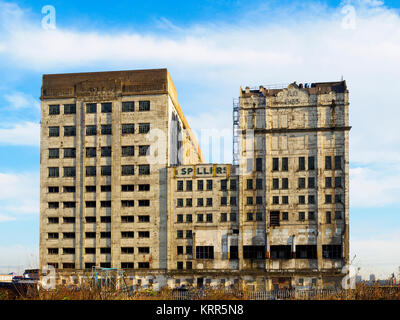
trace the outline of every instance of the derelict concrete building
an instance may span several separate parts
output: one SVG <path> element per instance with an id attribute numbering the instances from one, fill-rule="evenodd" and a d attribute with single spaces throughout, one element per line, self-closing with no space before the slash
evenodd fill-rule
<path id="1" fill-rule="evenodd" d="M 144 284 L 148 276 L 162 276 L 170 286 L 186 284 L 229 286 L 239 284 L 256 289 L 290 287 L 335 286 L 342 277 L 341 270 L 348 260 L 349 251 L 348 148 L 348 92 L 345 82 L 320 83 L 305 85 L 295 83 L 280 89 L 241 89 L 234 132 L 236 141 L 234 164 L 206 164 L 195 138 L 178 103 L 176 90 L 167 69 L 43 75 L 41 138 L 41 219 L 40 266 L 50 264 L 64 272 L 84 273 L 94 267 L 119 268 L 134 276 L 133 282 Z"/>

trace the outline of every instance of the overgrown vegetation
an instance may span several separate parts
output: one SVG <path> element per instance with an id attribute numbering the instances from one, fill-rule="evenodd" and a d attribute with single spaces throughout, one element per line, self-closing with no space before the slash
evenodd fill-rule
<path id="1" fill-rule="evenodd" d="M 292 300 L 294 299 L 333 300 L 400 300 L 400 287 L 367 286 L 360 283 L 355 290 L 343 290 L 332 292 L 310 291 L 311 294 L 297 294 L 276 296 L 273 292 L 266 292 L 256 296 L 253 292 L 241 291 L 228 291 L 223 289 L 215 288 L 199 289 L 191 288 L 186 291 L 179 291 L 165 288 L 159 292 L 148 289 L 138 291 L 108 290 L 92 287 L 86 287 L 76 288 L 64 286 L 59 286 L 53 290 L 38 290 L 32 289 L 25 293 L 2 289 L 0 291 L 0 300 L 14 299 L 27 300 L 184 300 L 188 299 L 193 300 L 248 300 L 252 299 L 263 300 L 273 300 L 285 297 Z"/>

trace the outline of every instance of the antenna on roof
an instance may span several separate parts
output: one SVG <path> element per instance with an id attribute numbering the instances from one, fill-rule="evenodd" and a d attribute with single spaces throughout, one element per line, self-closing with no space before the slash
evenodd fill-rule
<path id="1" fill-rule="evenodd" d="M 341 77 L 341 81 L 345 80 L 344 79 L 343 74 Z"/>

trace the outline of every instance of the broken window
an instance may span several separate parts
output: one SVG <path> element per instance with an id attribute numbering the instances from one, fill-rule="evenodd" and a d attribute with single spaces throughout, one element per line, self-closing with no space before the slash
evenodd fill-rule
<path id="1" fill-rule="evenodd" d="M 86 106 L 86 113 L 96 113 L 97 111 L 97 104 L 95 103 L 87 103 Z"/>
<path id="2" fill-rule="evenodd" d="M 138 200 L 138 206 L 141 207 L 146 207 L 150 206 L 150 200 L 146 199 L 144 200 Z"/>
<path id="3" fill-rule="evenodd" d="M 139 101 L 139 111 L 150 111 L 150 101 Z"/>
<path id="4" fill-rule="evenodd" d="M 134 252 L 134 248 L 132 247 L 121 247 L 121 253 L 124 254 L 133 254 Z"/>
<path id="5" fill-rule="evenodd" d="M 125 101 L 123 102 L 122 103 L 122 112 L 134 112 L 134 101 Z"/>
<path id="6" fill-rule="evenodd" d="M 287 157 L 283 157 L 282 160 L 282 171 L 288 171 L 288 159 Z"/>
<path id="7" fill-rule="evenodd" d="M 121 175 L 125 176 L 130 175 L 134 175 L 134 165 L 122 165 L 121 168 Z"/>
<path id="8" fill-rule="evenodd" d="M 340 220 L 343 219 L 342 211 L 335 211 L 335 218 L 336 220 Z"/>
<path id="9" fill-rule="evenodd" d="M 87 136 L 96 135 L 97 133 L 97 129 L 96 125 L 87 125 L 86 128 L 86 134 Z"/>
<path id="10" fill-rule="evenodd" d="M 238 246 L 230 246 L 229 257 L 230 260 L 234 260 L 238 259 Z"/>
<path id="11" fill-rule="evenodd" d="M 317 257 L 317 246 L 315 245 L 296 245 L 296 258 L 299 259 L 316 259 Z"/>
<path id="12" fill-rule="evenodd" d="M 273 162 L 272 169 L 274 171 L 278 171 L 279 169 L 279 158 L 273 158 Z"/>
<path id="13" fill-rule="evenodd" d="M 335 188 L 339 188 L 342 187 L 342 178 L 340 177 L 335 177 Z"/>
<path id="14" fill-rule="evenodd" d="M 125 231 L 121 232 L 121 238 L 134 238 L 134 232 L 132 231 Z"/>
<path id="15" fill-rule="evenodd" d="M 282 212 L 282 220 L 283 220 L 287 221 L 289 217 L 288 212 Z"/>
<path id="16" fill-rule="evenodd" d="M 227 197 L 221 197 L 221 206 L 226 206 L 227 204 Z"/>
<path id="17" fill-rule="evenodd" d="M 51 126 L 53 127 L 49 127 L 49 137 L 58 137 L 59 135 L 59 127 L 57 126 Z"/>
<path id="18" fill-rule="evenodd" d="M 48 233 L 48 239 L 58 239 L 59 238 L 59 234 L 57 233 Z"/>
<path id="19" fill-rule="evenodd" d="M 121 268 L 124 269 L 134 269 L 134 263 L 132 262 L 121 262 Z"/>
<path id="20" fill-rule="evenodd" d="M 332 203 L 332 195 L 325 195 L 325 203 Z"/>
<path id="21" fill-rule="evenodd" d="M 232 206 L 236 206 L 236 197 L 232 196 L 231 198 L 230 196 L 230 205 Z"/>
<path id="22" fill-rule="evenodd" d="M 305 188 L 305 178 L 299 178 L 298 181 L 298 186 L 300 189 Z"/>
<path id="23" fill-rule="evenodd" d="M 272 188 L 275 189 L 279 189 L 279 180 L 278 178 L 274 178 L 273 180 L 273 184 Z"/>
<path id="24" fill-rule="evenodd" d="M 150 236 L 150 232 L 148 231 L 139 231 L 138 234 L 139 238 L 149 238 Z"/>
<path id="25" fill-rule="evenodd" d="M 150 221 L 150 216 L 148 215 L 139 215 L 138 218 L 138 222 L 145 223 L 151 222 Z"/>
<path id="26" fill-rule="evenodd" d="M 100 234 L 100 238 L 111 238 L 111 232 L 101 232 Z"/>
<path id="27" fill-rule="evenodd" d="M 121 206 L 124 207 L 134 207 L 134 200 L 121 200 Z"/>
<path id="28" fill-rule="evenodd" d="M 48 188 L 48 193 L 58 193 L 59 191 L 59 187 L 55 186 L 51 186 L 49 187 Z"/>
<path id="29" fill-rule="evenodd" d="M 101 157 L 111 157 L 112 151 L 111 147 L 101 147 Z"/>
<path id="30" fill-rule="evenodd" d="M 342 168 L 342 157 L 340 156 L 335 156 L 335 169 L 337 170 Z"/>
<path id="31" fill-rule="evenodd" d="M 64 126 L 64 136 L 76 136 L 76 127 L 74 126 Z"/>
<path id="32" fill-rule="evenodd" d="M 280 212 L 278 211 L 271 211 L 270 214 L 270 226 L 279 226 L 280 224 Z"/>
<path id="33" fill-rule="evenodd" d="M 85 218 L 87 224 L 88 223 L 96 223 L 96 218 L 97 217 L 89 216 Z"/>
<path id="34" fill-rule="evenodd" d="M 326 212 L 326 223 L 329 224 L 331 223 L 331 212 L 327 211 L 329 212 Z"/>
<path id="35" fill-rule="evenodd" d="M 279 196 L 273 196 L 273 204 L 279 204 Z"/>
<path id="36" fill-rule="evenodd" d="M 92 176 L 96 176 L 96 167 L 94 166 L 86 166 L 86 176 L 88 177 Z"/>
<path id="37" fill-rule="evenodd" d="M 263 179 L 256 179 L 256 189 L 258 190 L 262 190 L 263 188 Z"/>
<path id="38" fill-rule="evenodd" d="M 230 221 L 232 222 L 236 222 L 237 220 L 237 214 L 232 212 L 231 214 L 230 212 Z"/>
<path id="39" fill-rule="evenodd" d="M 148 133 L 150 130 L 150 123 L 139 123 L 139 133 L 142 134 Z"/>
<path id="40" fill-rule="evenodd" d="M 111 223 L 111 217 L 109 216 L 102 216 L 101 219 L 101 223 Z"/>
<path id="41" fill-rule="evenodd" d="M 313 156 L 309 156 L 308 159 L 308 170 L 315 170 L 315 157 Z"/>
<path id="42" fill-rule="evenodd" d="M 315 212 L 308 212 L 308 220 L 315 220 Z"/>
<path id="43" fill-rule="evenodd" d="M 71 224 L 75 223 L 75 219 L 76 221 L 75 217 L 63 217 L 63 222 L 66 223 L 73 223 Z"/>
<path id="44" fill-rule="evenodd" d="M 256 221 L 263 221 L 264 220 L 263 217 L 263 213 L 261 212 L 257 212 L 256 215 Z"/>
<path id="45" fill-rule="evenodd" d="M 96 238 L 96 233 L 94 232 L 86 232 L 85 235 L 86 238 Z"/>
<path id="46" fill-rule="evenodd" d="M 237 185 L 237 181 L 233 179 L 231 180 L 230 181 L 230 190 L 232 191 L 236 191 Z"/>
<path id="47" fill-rule="evenodd" d="M 59 208 L 59 202 L 48 202 L 48 208 L 51 209 L 55 209 Z"/>
<path id="48" fill-rule="evenodd" d="M 322 248 L 323 254 L 323 258 L 328 259 L 342 259 L 342 245 L 323 245 Z"/>
<path id="49" fill-rule="evenodd" d="M 282 181 L 282 189 L 287 189 L 289 188 L 288 179 L 289 178 L 283 178 Z"/>
<path id="50" fill-rule="evenodd" d="M 57 217 L 49 217 L 48 219 L 48 223 L 51 224 L 58 224 L 59 222 L 59 218 Z"/>
<path id="51" fill-rule="evenodd" d="M 256 171 L 258 172 L 262 172 L 262 158 L 256 158 Z"/>
<path id="52" fill-rule="evenodd" d="M 86 186 L 86 192 L 96 192 L 96 186 L 94 185 L 88 185 L 90 186 Z"/>
<path id="53" fill-rule="evenodd" d="M 243 258 L 246 259 L 265 259 L 265 246 L 243 246 Z"/>
<path id="54" fill-rule="evenodd" d="M 309 177 L 308 180 L 308 188 L 315 188 L 315 178 L 313 177 Z"/>
<path id="55" fill-rule="evenodd" d="M 104 135 L 111 135 L 112 133 L 112 126 L 111 124 L 107 124 L 105 125 L 101 125 L 101 134 Z"/>
<path id="56" fill-rule="evenodd" d="M 330 156 L 325 156 L 325 169 L 327 170 L 331 170 L 332 168 L 332 157 Z"/>
<path id="57" fill-rule="evenodd" d="M 76 104 L 65 104 L 64 107 L 64 114 L 76 114 Z"/>
<path id="58" fill-rule="evenodd" d="M 150 173 L 150 165 L 139 165 L 139 175 L 149 175 Z"/>
<path id="59" fill-rule="evenodd" d="M 54 159 L 59 158 L 59 149 L 57 148 L 50 148 L 49 151 L 49 159 Z"/>
<path id="60" fill-rule="evenodd" d="M 247 205 L 253 205 L 253 197 L 247 197 L 246 202 Z"/>
<path id="61" fill-rule="evenodd" d="M 299 157 L 299 171 L 301 171 L 305 170 L 305 157 Z"/>
<path id="62" fill-rule="evenodd" d="M 139 184 L 138 187 L 138 191 L 150 191 L 150 184 Z"/>
<path id="63" fill-rule="evenodd" d="M 247 214 L 247 221 L 253 221 L 253 213 L 249 212 Z"/>
<path id="64" fill-rule="evenodd" d="M 101 112 L 104 113 L 111 113 L 112 111 L 112 103 L 101 103 Z"/>
<path id="65" fill-rule="evenodd" d="M 58 255 L 59 251 L 59 249 L 57 248 L 48 248 L 48 254 L 51 255 Z"/>
<path id="66" fill-rule="evenodd" d="M 134 216 L 121 216 L 121 222 L 124 223 L 133 223 L 134 221 Z"/>
<path id="67" fill-rule="evenodd" d="M 104 165 L 106 166 L 101 166 L 101 175 L 104 176 L 111 176 L 111 165 Z"/>
<path id="68" fill-rule="evenodd" d="M 138 247 L 138 252 L 141 254 L 149 254 L 150 252 L 150 248 L 148 247 Z"/>
<path id="69" fill-rule="evenodd" d="M 63 254 L 75 254 L 75 248 L 63 248 Z"/>
<path id="70" fill-rule="evenodd" d="M 138 262 L 138 268 L 141 269 L 149 269 L 149 262 Z"/>
<path id="71" fill-rule="evenodd" d="M 253 188 L 253 179 L 247 179 L 247 190 L 252 190 Z"/>
<path id="72" fill-rule="evenodd" d="M 315 204 L 315 196 L 313 195 L 308 195 L 308 203 L 311 204 Z"/>
<path id="73" fill-rule="evenodd" d="M 287 196 L 282 196 L 282 204 L 288 204 L 289 203 L 288 199 L 290 198 Z"/>
<path id="74" fill-rule="evenodd" d="M 305 212 L 299 212 L 299 219 L 300 221 L 304 221 L 305 219 Z"/>
<path id="75" fill-rule="evenodd" d="M 56 115 L 60 114 L 60 106 L 58 105 L 49 105 L 49 115 Z"/>
<path id="76" fill-rule="evenodd" d="M 122 124 L 121 127 L 121 131 L 123 135 L 126 134 L 134 134 L 135 130 L 134 129 L 134 124 Z"/>
<path id="77" fill-rule="evenodd" d="M 207 198 L 206 201 L 206 206 L 212 206 L 213 204 L 213 199 L 211 198 Z"/>
<path id="78" fill-rule="evenodd" d="M 112 188 L 111 190 L 111 185 L 102 185 L 101 188 L 101 192 L 111 192 Z"/>
<path id="79" fill-rule="evenodd" d="M 196 259 L 214 259 L 214 247 L 212 246 L 196 246 Z"/>
<path id="80" fill-rule="evenodd" d="M 270 259 L 290 259 L 292 258 L 291 247 L 290 245 L 271 245 L 270 248 Z"/>
<path id="81" fill-rule="evenodd" d="M 299 204 L 305 204 L 305 197 L 306 196 L 303 195 L 299 196 Z"/>
<path id="82" fill-rule="evenodd" d="M 187 198 L 186 201 L 186 206 L 188 207 L 192 207 L 192 198 Z"/>
<path id="83" fill-rule="evenodd" d="M 59 168 L 57 167 L 49 167 L 48 169 L 49 173 L 49 177 L 59 177 Z"/>
<path id="84" fill-rule="evenodd" d="M 110 208 L 111 206 L 111 201 L 101 201 L 100 203 L 101 207 Z"/>
<path id="85" fill-rule="evenodd" d="M 96 148 L 94 147 L 86 147 L 86 156 L 87 158 L 96 157 Z"/>

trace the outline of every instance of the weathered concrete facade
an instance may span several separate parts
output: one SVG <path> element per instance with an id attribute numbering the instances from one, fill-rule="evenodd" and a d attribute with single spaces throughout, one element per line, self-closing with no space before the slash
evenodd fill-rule
<path id="1" fill-rule="evenodd" d="M 170 286 L 192 283 L 199 286 L 208 284 L 230 286 L 236 284 L 259 290 L 287 287 L 336 286 L 343 276 L 341 270 L 349 259 L 348 134 L 350 130 L 348 116 L 348 92 L 345 82 L 320 83 L 309 85 L 292 84 L 282 89 L 240 89 L 239 105 L 240 165 L 206 164 L 192 132 L 177 101 L 176 90 L 166 69 L 43 76 L 42 93 L 41 170 L 41 234 L 40 257 L 41 266 L 52 264 L 60 270 L 86 272 L 94 266 L 126 269 L 137 281 L 134 285 L 145 282 L 148 275 Z"/>
<path id="2" fill-rule="evenodd" d="M 94 266 L 135 269 L 166 269 L 166 254 L 167 220 L 165 182 L 167 165 L 202 162 L 202 155 L 177 101 L 175 88 L 166 69 L 154 70 L 55 75 L 44 75 L 42 91 L 41 152 L 41 231 L 40 260 L 41 266 L 51 264 L 60 269 L 89 269 Z"/>

